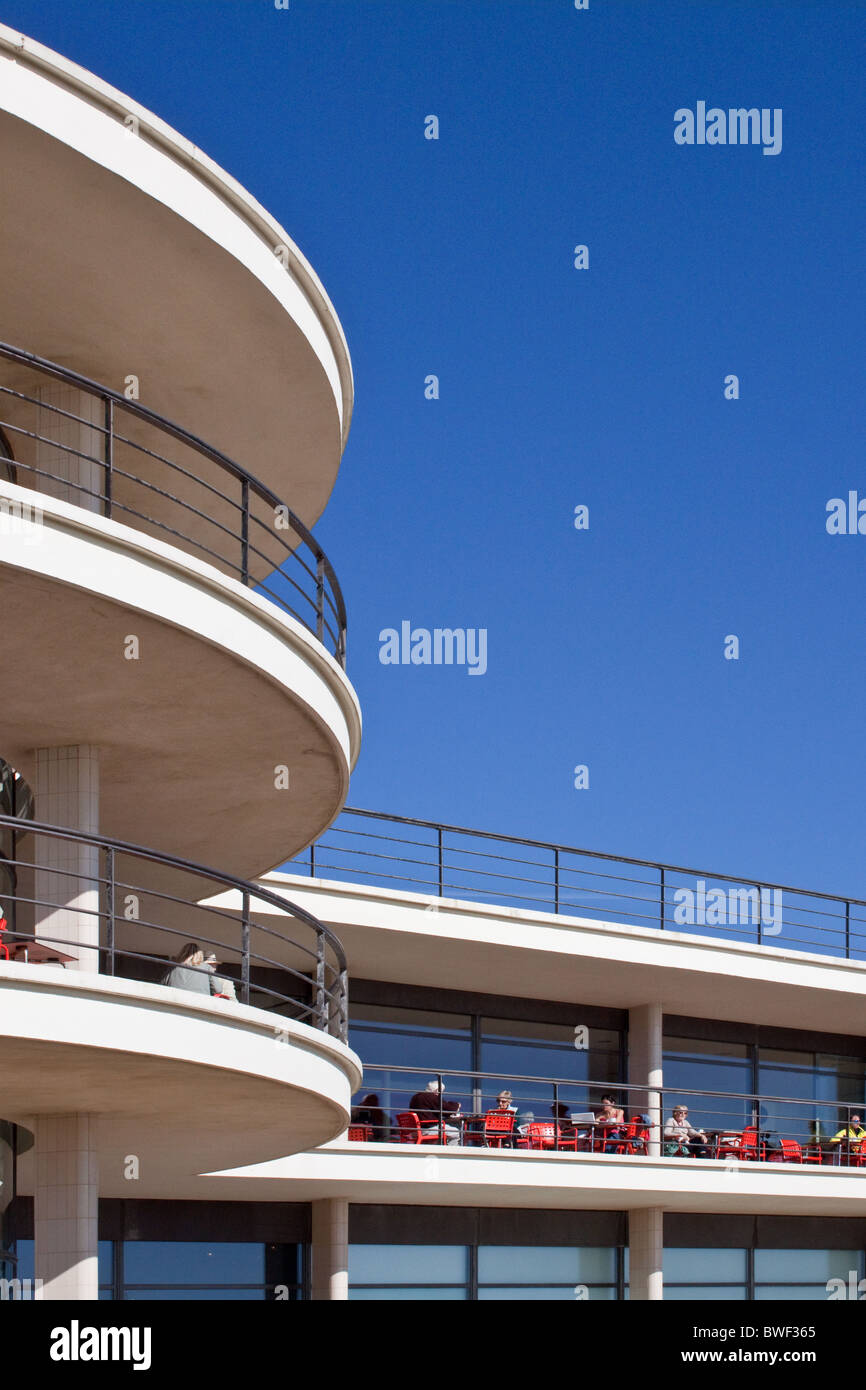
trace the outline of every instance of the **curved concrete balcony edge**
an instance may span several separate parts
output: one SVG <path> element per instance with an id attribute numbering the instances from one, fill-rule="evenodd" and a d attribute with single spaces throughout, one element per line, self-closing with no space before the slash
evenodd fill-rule
<path id="1" fill-rule="evenodd" d="M 130 179 L 128 127 L 123 123 L 127 117 L 135 117 L 139 140 L 143 134 L 156 150 L 169 156 L 189 178 L 202 185 L 243 220 L 264 246 L 269 257 L 250 267 L 278 298 L 289 298 L 276 267 L 281 265 L 274 257 L 274 246 L 285 245 L 297 285 L 291 297 L 293 310 L 298 310 L 300 289 L 310 306 L 303 316 L 332 385 L 341 416 L 343 444 L 348 436 L 353 402 L 353 379 L 348 347 L 337 313 L 314 269 L 286 231 L 245 188 L 200 149 L 149 110 L 102 79 L 48 47 L 5 24 L 0 24 L 0 53 L 10 56 L 15 64 L 52 79 L 58 86 L 86 99 L 99 113 L 109 116 L 122 142 L 114 152 L 106 145 L 105 128 L 92 123 L 88 131 L 80 121 L 70 126 L 59 120 L 50 133 L 76 146 L 89 157 L 116 163 L 117 172 Z M 209 232 L 221 241 L 236 242 L 236 236 L 229 237 L 214 208 Z M 153 173 L 142 164 L 138 179 L 146 188 Z M 51 127 L 53 112 L 42 111 L 46 130 Z M 158 183 L 148 190 L 165 200 Z M 313 310 L 319 323 L 314 324 L 309 312 Z M 326 340 L 329 352 L 322 351 Z"/>
<path id="2" fill-rule="evenodd" d="M 344 672 L 312 633 L 267 600 L 210 565 L 162 541 L 77 506 L 1 481 L 0 497 L 39 521 L 7 525 L 1 558 L 6 598 L 8 656 L 0 682 L 8 717 L 4 754 L 26 773 L 26 751 L 39 743 L 112 742 L 119 750 L 138 734 L 140 718 L 128 732 L 118 725 L 133 697 L 156 729 L 165 718 L 164 742 L 151 755 L 175 756 L 186 758 L 189 801 L 175 835 L 163 833 L 156 847 L 227 865 L 245 877 L 281 862 L 322 833 L 340 811 L 360 746 L 361 716 L 357 697 Z M 193 793 L 206 800 L 210 765 L 217 756 L 234 759 L 240 780 L 250 759 L 262 786 L 249 794 L 271 810 L 249 824 L 226 827 L 227 844 L 209 837 L 189 840 L 188 817 L 200 818 Z M 274 824 L 273 787 L 265 788 L 265 772 L 304 753 L 312 760 L 309 775 L 299 764 L 296 791 L 282 807 L 289 813 L 284 827 Z M 129 632 L 129 613 L 150 645 L 150 666 L 114 660 L 122 634 L 112 635 L 110 661 L 102 628 L 120 619 Z M 153 827 L 168 830 L 156 809 L 128 824 L 107 812 L 103 830 L 139 843 L 154 843 Z M 38 717 L 38 700 L 49 701 L 60 673 L 79 673 L 62 695 L 58 686 L 55 714 Z M 130 766 L 116 780 L 126 784 L 126 800 L 136 801 L 136 751 L 130 746 Z M 231 840 L 249 841 L 241 857 L 232 856 Z M 128 677 L 136 664 L 144 678 L 131 687 Z M 185 726 L 171 734 L 172 710 Z M 33 631 L 41 631 L 45 641 L 33 641 Z M 200 741 L 196 757 L 189 741 Z M 107 662 L 101 682 L 99 661 Z"/>
<path id="3" fill-rule="evenodd" d="M 335 1138 L 346 1126 L 350 1096 L 361 1082 L 361 1064 L 347 1046 L 317 1029 L 241 1004 L 143 982 L 47 966 L 0 961 L 4 1065 L 0 1079 L 0 1111 L 25 1125 L 39 1115 L 74 1110 L 103 1117 L 98 1148 L 107 1173 L 122 1168 L 123 1151 L 136 1154 L 150 1179 L 168 1182 L 181 1173 L 191 1175 L 227 1161 L 259 1161 L 243 1154 L 275 1157 Z"/>

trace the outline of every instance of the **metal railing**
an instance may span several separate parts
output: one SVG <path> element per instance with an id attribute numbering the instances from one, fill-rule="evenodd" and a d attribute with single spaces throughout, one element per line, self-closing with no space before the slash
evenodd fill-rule
<path id="1" fill-rule="evenodd" d="M 15 482 L 114 518 L 199 556 L 263 595 L 314 633 L 344 668 L 346 651 L 346 613 L 342 592 L 330 562 L 311 532 L 278 496 L 225 454 L 138 402 L 66 368 L 11 345 L 0 343 L 0 356 L 23 370 L 19 389 L 0 383 L 0 439 L 4 433 L 14 456 L 3 469 Z M 84 413 L 63 408 L 42 389 L 51 380 L 76 389 L 88 403 Z M 179 444 L 174 458 L 166 451 Z"/>
<path id="2" fill-rule="evenodd" d="M 102 836 L 0 815 L 0 832 L 12 836 L 12 850 L 0 857 L 0 915 L 8 924 L 0 933 L 0 959 L 77 964 L 79 968 L 155 983 L 168 983 L 239 1000 L 313 1026 L 345 1041 L 348 1027 L 348 980 L 345 954 L 337 936 L 305 909 L 232 875 L 150 849 Z M 218 958 L 212 970 L 202 963 L 182 964 L 177 958 L 187 942 Z M 260 905 L 272 923 L 276 911 L 279 927 L 255 920 L 253 913 Z M 60 845 L 75 848 L 64 857 L 57 851 Z M 168 971 L 186 971 L 169 982 Z"/>
<path id="3" fill-rule="evenodd" d="M 425 1140 L 466 1147 L 504 1146 L 520 1150 L 540 1147 L 580 1153 L 628 1152 L 635 1155 L 687 1156 L 750 1161 L 783 1161 L 824 1166 L 837 1163 L 859 1167 L 859 1143 L 852 1135 L 834 1136 L 851 1128 L 852 1117 L 860 1117 L 854 1131 L 866 1133 L 864 1104 L 690 1088 L 651 1087 L 637 1084 L 458 1070 L 436 1071 L 364 1060 L 365 1089 L 354 1097 L 349 1139 L 361 1142 L 418 1142 L 409 1126 L 398 1122 L 398 1115 L 413 1113 L 412 1100 L 434 1080 L 439 1089 L 431 1108 L 416 1111 Z M 485 1120 L 502 1092 L 507 1090 L 514 1123 L 510 1135 L 485 1137 Z M 665 1131 L 675 1108 L 686 1105 L 688 1123 L 698 1134 L 681 1140 Z M 609 1096 L 623 1119 L 604 1118 L 601 1101 Z"/>
<path id="4" fill-rule="evenodd" d="M 816 952 L 852 959 L 866 959 L 866 901 L 703 870 L 660 863 L 464 827 L 347 807 L 327 833 L 291 865 L 320 877 L 359 882 L 430 895 L 676 931 Z"/>

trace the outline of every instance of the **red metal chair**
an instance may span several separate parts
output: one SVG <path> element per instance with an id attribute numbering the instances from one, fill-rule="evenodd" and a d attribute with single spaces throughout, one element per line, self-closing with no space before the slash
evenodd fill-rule
<path id="1" fill-rule="evenodd" d="M 732 1157 L 742 1160 L 756 1160 L 763 1157 L 763 1144 L 759 1145 L 757 1127 L 746 1127 L 741 1133 L 735 1132 L 720 1133 L 717 1138 L 715 1158 Z"/>
<path id="2" fill-rule="evenodd" d="M 561 1125 L 553 1121 L 531 1122 L 527 1127 L 528 1147 L 533 1149 L 577 1151 L 577 1132 L 568 1133 L 564 1132 Z"/>
<path id="3" fill-rule="evenodd" d="M 2 934 L 7 928 L 8 924 L 6 919 L 0 913 L 0 953 L 8 962 L 9 958 L 9 953 L 8 948 L 2 940 Z"/>
<path id="4" fill-rule="evenodd" d="M 648 1142 L 650 1137 L 650 1130 L 641 1117 L 635 1117 L 629 1121 L 613 1152 L 620 1154 L 646 1154 Z"/>
<path id="5" fill-rule="evenodd" d="M 782 1157 L 782 1162 L 788 1162 L 803 1163 L 803 1152 L 801 1144 L 797 1141 L 790 1139 L 781 1138 L 780 1141 Z"/>
<path id="6" fill-rule="evenodd" d="M 438 1122 L 435 1122 L 435 1128 L 422 1130 L 419 1116 L 414 1112 L 403 1112 L 396 1115 L 399 1133 L 399 1142 L 411 1144 L 438 1143 L 444 1142 Z"/>
<path id="7" fill-rule="evenodd" d="M 534 1149 L 555 1149 L 557 1139 L 556 1126 L 553 1121 L 543 1121 L 528 1123 L 526 1136 L 528 1141 L 528 1147 Z"/>
<path id="8" fill-rule="evenodd" d="M 490 1148 L 502 1148 L 504 1139 L 510 1138 L 513 1132 L 515 1117 L 513 1113 L 496 1110 L 487 1112 L 485 1119 L 483 1135 L 484 1146 Z"/>
<path id="9" fill-rule="evenodd" d="M 352 1142 L 371 1142 L 373 1138 L 373 1130 L 372 1126 L 360 1125 L 350 1125 L 348 1128 L 348 1139 Z"/>

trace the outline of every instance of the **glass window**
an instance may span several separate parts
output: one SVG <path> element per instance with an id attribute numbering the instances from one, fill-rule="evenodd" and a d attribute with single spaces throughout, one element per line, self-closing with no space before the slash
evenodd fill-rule
<path id="1" fill-rule="evenodd" d="M 404 1301 L 408 1300 L 429 1301 L 464 1301 L 468 1299 L 468 1290 L 464 1287 L 440 1288 L 403 1286 L 395 1288 L 387 1288 L 355 1287 L 349 1289 L 349 1301 L 367 1300 L 386 1301 Z"/>
<path id="2" fill-rule="evenodd" d="M 503 1286 L 485 1286 L 478 1289 L 478 1301 L 576 1301 L 616 1300 L 616 1288 L 587 1288 L 585 1293 L 581 1288 L 580 1293 L 570 1286 L 529 1286 L 518 1288 Z"/>
<path id="3" fill-rule="evenodd" d="M 745 1285 L 670 1285 L 665 1284 L 664 1293 L 664 1301 L 743 1301 L 747 1299 L 747 1289 Z"/>
<path id="4" fill-rule="evenodd" d="M 114 1242 L 101 1239 L 98 1243 L 98 1281 L 100 1286 L 111 1285 L 114 1277 L 113 1259 L 114 1255 Z M 19 1278 L 36 1278 L 34 1267 L 34 1240 L 22 1239 L 17 1241 L 18 1271 Z"/>
<path id="5" fill-rule="evenodd" d="M 840 1277 L 847 1280 L 849 1271 L 859 1271 L 860 1261 L 860 1252 L 853 1250 L 803 1250 L 755 1249 L 755 1281 L 762 1283 L 807 1283 L 820 1281 L 824 1285 L 828 1279 Z"/>
<path id="6" fill-rule="evenodd" d="M 825 1285 L 806 1286 L 788 1285 L 766 1285 L 755 1287 L 755 1301 L 826 1301 L 828 1297 L 828 1292 Z"/>
<path id="7" fill-rule="evenodd" d="M 264 1245 L 259 1243 L 215 1242 L 171 1242 L 127 1241 L 124 1248 L 124 1279 L 127 1284 L 235 1284 L 265 1284 Z"/>
<path id="8" fill-rule="evenodd" d="M 215 1289 L 199 1288 L 192 1286 L 184 1288 L 166 1288 L 157 1286 L 144 1289 L 128 1289 L 123 1296 L 125 1301 L 251 1301 L 260 1301 L 266 1298 L 265 1289 L 233 1288 L 229 1286 L 221 1286 Z"/>
<path id="9" fill-rule="evenodd" d="M 664 1041 L 664 1101 L 666 1117 L 670 1115 L 674 1102 L 688 1105 L 691 1123 L 697 1127 L 707 1129 L 741 1129 L 753 1119 L 751 1103 L 738 1098 L 752 1091 L 752 1067 L 749 1048 L 746 1044 L 666 1037 Z M 722 1097 L 702 1096 L 694 1092 L 709 1091 L 738 1093 L 736 1098 L 729 1101 Z"/>
<path id="10" fill-rule="evenodd" d="M 504 1080 L 513 1077 L 557 1078 L 577 1083 L 593 1080 L 603 1084 L 615 1084 L 620 1077 L 621 1062 L 620 1035 L 616 1030 L 588 1028 L 588 1048 L 575 1048 L 575 1028 L 581 1024 L 578 1008 L 573 1023 L 557 1024 L 484 1017 L 481 1021 L 481 1070 L 504 1079 L 483 1083 L 483 1103 L 485 1107 L 492 1103 Z M 553 1099 L 552 1087 L 524 1082 L 508 1083 L 520 1111 L 530 1105 L 548 1115 Z M 593 1100 L 586 1085 L 566 1085 L 559 1088 L 559 1100 L 571 1110 L 582 1111 L 591 1108 L 600 1097 L 593 1090 Z"/>
<path id="11" fill-rule="evenodd" d="M 471 1071 L 472 1063 L 471 1021 L 468 1015 L 368 1005 L 354 1005 L 351 1012 L 349 1044 L 358 1053 L 365 1065 L 364 1088 L 353 1098 L 356 1105 L 365 1094 L 374 1093 L 379 1097 L 379 1105 L 392 1122 L 399 1111 L 407 1109 L 411 1097 L 439 1073 L 443 1076 L 446 1100 L 458 1100 L 465 1111 L 472 1110 L 472 1092 L 469 1077 L 449 1078 L 448 1071 Z M 389 1070 L 389 1064 L 419 1069 L 408 1074 Z"/>
<path id="12" fill-rule="evenodd" d="M 747 1251 L 743 1249 L 709 1248 L 684 1248 L 666 1247 L 663 1256 L 663 1271 L 665 1283 L 669 1282 L 681 1284 L 712 1282 L 718 1284 L 727 1283 L 744 1283 L 747 1279 Z"/>
<path id="13" fill-rule="evenodd" d="M 464 1284 L 468 1278 L 468 1256 L 466 1246 L 430 1245 L 370 1245 L 354 1244 L 349 1246 L 349 1280 L 352 1285 L 377 1284 Z"/>
<path id="14" fill-rule="evenodd" d="M 616 1278 L 616 1250 L 612 1247 L 509 1247 L 481 1246 L 478 1252 L 478 1279 L 480 1284 L 569 1284 L 615 1283 Z"/>

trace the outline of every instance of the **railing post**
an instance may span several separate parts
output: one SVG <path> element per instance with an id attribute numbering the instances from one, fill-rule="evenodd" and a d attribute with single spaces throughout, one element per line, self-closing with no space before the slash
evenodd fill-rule
<path id="1" fill-rule="evenodd" d="M 310 845 L 310 876 L 315 878 L 315 845 L 314 843 Z"/>
<path id="2" fill-rule="evenodd" d="M 850 959 L 850 902 L 846 899 L 845 906 L 845 955 L 846 959 Z"/>
<path id="3" fill-rule="evenodd" d="M 328 1030 L 328 1010 L 325 983 L 325 953 L 324 936 L 321 930 L 317 930 L 316 972 L 315 979 L 315 1016 L 317 1020 L 317 1025 L 323 1032 Z"/>
<path id="4" fill-rule="evenodd" d="M 114 852 L 112 847 L 106 847 L 105 853 L 106 905 L 106 934 L 107 956 L 107 973 L 112 976 L 116 974 L 115 957 L 115 877 Z"/>
<path id="5" fill-rule="evenodd" d="M 241 1003 L 249 1005 L 250 983 L 250 894 L 248 890 L 243 890 L 242 895 L 241 950 L 242 959 L 241 964 Z"/>
<path id="6" fill-rule="evenodd" d="M 760 883 L 757 886 L 758 899 L 757 928 L 757 944 L 762 944 L 763 940 L 763 904 L 762 889 Z"/>
<path id="7" fill-rule="evenodd" d="M 665 871 L 664 866 L 660 866 L 660 919 L 659 924 L 661 930 L 664 930 L 665 924 Z"/>
<path id="8" fill-rule="evenodd" d="M 339 996 L 338 1029 L 337 1036 L 345 1045 L 348 1041 L 348 972 L 344 969 L 339 972 L 338 981 Z"/>
<path id="9" fill-rule="evenodd" d="M 242 583 L 248 586 L 250 581 L 249 570 L 249 480 L 244 476 L 241 486 L 241 561 Z"/>
<path id="10" fill-rule="evenodd" d="M 443 832 L 442 827 L 438 825 L 437 830 L 438 856 L 438 894 L 440 897 L 444 896 L 444 863 Z"/>
<path id="11" fill-rule="evenodd" d="M 324 642 L 324 557 L 320 552 L 317 558 L 316 608 L 317 636 L 320 641 Z"/>
<path id="12" fill-rule="evenodd" d="M 559 1086 L 558 1082 L 554 1081 L 553 1086 L 553 1132 L 556 1136 L 555 1143 L 556 1148 L 559 1149 Z"/>
<path id="13" fill-rule="evenodd" d="M 559 913 L 560 871 L 560 864 L 559 849 L 557 846 L 554 851 L 555 859 L 554 868 L 555 866 L 555 913 Z"/>
<path id="14" fill-rule="evenodd" d="M 438 1126 L 438 1134 L 440 1144 L 444 1144 L 444 1128 L 443 1101 L 444 1087 L 442 1074 L 437 1073 L 438 1091 L 438 1107 L 439 1111 Z"/>
<path id="15" fill-rule="evenodd" d="M 111 518 L 112 508 L 113 443 L 114 421 L 114 401 L 108 397 L 104 402 L 104 480 L 103 515 L 107 518 Z"/>

